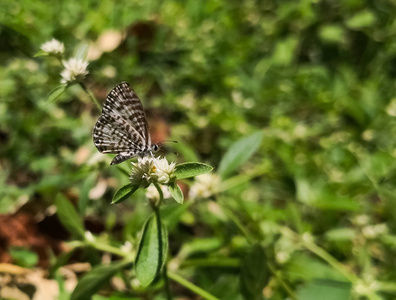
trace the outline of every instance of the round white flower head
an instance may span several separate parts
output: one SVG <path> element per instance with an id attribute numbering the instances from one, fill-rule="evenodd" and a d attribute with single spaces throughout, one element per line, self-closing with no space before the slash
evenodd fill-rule
<path id="1" fill-rule="evenodd" d="M 175 163 L 169 164 L 167 160 L 164 158 L 161 159 L 153 157 L 146 157 L 142 158 L 138 158 L 138 160 L 136 163 L 132 163 L 133 166 L 132 171 L 130 178 L 132 184 L 137 185 L 144 187 L 148 187 L 151 183 L 168 184 L 173 181 L 175 177 L 174 172 L 175 167 Z"/>
<path id="2" fill-rule="evenodd" d="M 74 58 L 72 58 L 67 61 L 63 61 L 63 64 L 65 68 L 61 73 L 62 78 L 61 83 L 67 83 L 75 81 L 79 81 L 83 79 L 88 73 L 87 69 L 88 63 L 88 62 L 82 59 Z"/>
<path id="3" fill-rule="evenodd" d="M 146 197 L 152 200 L 157 201 L 159 200 L 160 196 L 158 191 L 154 185 L 152 183 L 147 189 L 146 193 Z M 166 186 L 160 185 L 163 194 L 163 198 L 166 199 L 170 198 L 172 197 L 170 192 L 169 191 Z"/>
<path id="4" fill-rule="evenodd" d="M 41 45 L 40 49 L 45 52 L 49 54 L 63 54 L 64 52 L 64 44 L 61 42 L 53 38 L 49 41 Z"/>
<path id="5" fill-rule="evenodd" d="M 163 184 L 167 184 L 175 179 L 174 173 L 176 164 L 174 162 L 170 163 L 165 159 L 167 158 L 164 158 L 160 159 L 155 159 L 154 162 L 154 168 L 155 166 L 154 174 L 158 183 Z"/>
<path id="6" fill-rule="evenodd" d="M 220 179 L 218 175 L 211 173 L 207 173 L 198 176 L 195 178 L 195 182 L 191 187 L 189 191 L 189 196 L 191 199 L 200 198 L 206 198 L 216 193 L 218 189 L 220 183 Z"/>

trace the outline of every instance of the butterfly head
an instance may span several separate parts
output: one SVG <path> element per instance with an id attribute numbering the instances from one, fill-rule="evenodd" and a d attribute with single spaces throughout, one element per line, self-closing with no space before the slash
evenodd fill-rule
<path id="1" fill-rule="evenodd" d="M 160 148 L 158 144 L 153 144 L 151 147 L 151 151 L 154 153 L 158 151 Z"/>

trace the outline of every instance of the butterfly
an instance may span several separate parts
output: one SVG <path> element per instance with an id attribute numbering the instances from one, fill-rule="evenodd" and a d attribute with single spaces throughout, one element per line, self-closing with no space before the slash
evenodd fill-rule
<path id="1" fill-rule="evenodd" d="M 111 165 L 118 164 L 128 159 L 138 156 L 143 157 L 147 155 L 153 156 L 153 152 L 160 150 L 158 144 L 152 144 L 150 135 L 149 128 L 144 110 L 140 100 L 135 92 L 127 82 L 122 82 L 112 89 L 104 101 L 103 106 L 102 113 L 95 125 L 93 132 L 93 141 L 100 153 L 110 153 L 117 154 L 111 162 Z"/>

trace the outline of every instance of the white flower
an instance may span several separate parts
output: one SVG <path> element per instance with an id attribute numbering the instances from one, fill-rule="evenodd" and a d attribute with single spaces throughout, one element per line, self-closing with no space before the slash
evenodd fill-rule
<path id="1" fill-rule="evenodd" d="M 175 163 L 169 164 L 165 158 L 161 159 L 153 157 L 145 157 L 143 158 L 138 158 L 138 162 L 132 163 L 133 167 L 132 172 L 130 178 L 132 185 L 138 185 L 144 187 L 148 187 L 152 183 L 168 184 L 170 182 L 175 178 L 174 174 Z"/>
<path id="2" fill-rule="evenodd" d="M 164 158 L 160 159 L 155 159 L 154 162 L 154 168 L 155 166 L 154 175 L 155 175 L 158 182 L 158 183 L 163 184 L 167 184 L 174 179 L 174 175 L 173 174 L 175 170 L 175 165 L 177 165 L 173 162 L 169 164 L 167 160 Z"/>
<path id="3" fill-rule="evenodd" d="M 63 61 L 63 64 L 65 68 L 61 73 L 62 78 L 61 83 L 66 83 L 76 81 L 78 81 L 84 78 L 88 73 L 87 69 L 88 63 L 87 61 L 80 59 L 76 58 L 72 58 L 67 61 Z"/>
<path id="4" fill-rule="evenodd" d="M 120 248 L 121 251 L 125 253 L 130 253 L 132 249 L 132 244 L 128 241 L 126 241 Z"/>
<path id="5" fill-rule="evenodd" d="M 191 187 L 189 191 L 189 196 L 191 199 L 200 198 L 206 198 L 216 193 L 217 190 L 220 183 L 220 178 L 215 174 L 211 173 L 207 173 L 198 176 L 195 178 L 195 182 Z"/>
<path id="6" fill-rule="evenodd" d="M 40 48 L 41 50 L 50 54 L 63 54 L 64 52 L 64 44 L 61 42 L 53 38 L 49 41 L 42 44 Z"/>
<path id="7" fill-rule="evenodd" d="M 154 185 L 152 183 L 147 189 L 146 193 L 146 197 L 152 200 L 157 201 L 158 201 L 160 196 L 158 191 Z M 166 186 L 160 185 L 163 194 L 163 198 L 166 199 L 170 198 L 172 197 L 170 192 L 169 191 Z"/>
<path id="8" fill-rule="evenodd" d="M 386 224 L 382 223 L 383 224 L 369 225 L 368 225 L 362 228 L 362 234 L 368 239 L 373 239 L 381 235 L 387 234 L 389 230 L 388 226 Z"/>

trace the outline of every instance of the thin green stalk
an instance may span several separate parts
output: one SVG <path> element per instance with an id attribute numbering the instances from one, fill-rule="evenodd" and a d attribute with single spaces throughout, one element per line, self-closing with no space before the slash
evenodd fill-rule
<path id="1" fill-rule="evenodd" d="M 120 249 L 107 244 L 102 243 L 97 241 L 92 241 L 94 242 L 87 242 L 89 243 L 87 244 L 96 249 L 104 252 L 108 252 L 116 255 L 122 257 L 128 257 L 129 255 L 129 254 L 122 251 Z"/>
<path id="2" fill-rule="evenodd" d="M 167 267 L 166 262 L 164 265 L 163 275 L 165 284 L 167 298 L 168 300 L 172 300 L 172 296 L 171 294 L 169 281 Z"/>
<path id="3" fill-rule="evenodd" d="M 191 259 L 186 260 L 181 263 L 181 268 L 192 267 L 222 267 L 235 268 L 240 266 L 240 261 L 239 259 L 231 258 L 225 258 L 213 257 L 213 258 Z"/>
<path id="4" fill-rule="evenodd" d="M 89 90 L 83 82 L 79 82 L 79 84 L 81 87 L 87 94 L 90 98 L 95 104 L 97 107 L 100 112 L 101 110 L 101 106 L 98 101 L 94 95 L 91 90 Z"/>
<path id="5" fill-rule="evenodd" d="M 232 210 L 225 206 L 225 205 L 222 200 L 218 201 L 216 201 L 220 204 L 224 210 L 229 219 L 234 223 L 245 237 L 249 244 L 250 244 L 254 243 L 254 239 L 249 232 L 245 227 L 240 221 L 238 217 L 234 214 Z"/>
<path id="6" fill-rule="evenodd" d="M 161 188 L 157 183 L 153 183 L 156 188 L 159 194 L 159 199 L 156 203 L 152 203 L 152 207 L 155 213 L 156 218 L 157 220 L 158 232 L 158 236 L 160 247 L 160 255 L 162 256 L 163 251 L 162 250 L 162 226 L 160 212 L 160 206 L 163 200 L 163 193 Z M 167 297 L 168 300 L 172 300 L 172 297 L 170 289 L 168 276 L 167 273 L 167 264 L 165 260 L 163 274 L 165 284 L 165 288 Z M 159 257 L 161 262 L 164 258 L 166 261 L 166 258 Z"/>
<path id="7" fill-rule="evenodd" d="M 179 275 L 168 270 L 167 274 L 169 278 L 180 284 L 193 292 L 198 295 L 207 300 L 220 300 L 211 294 L 200 288 Z"/>

